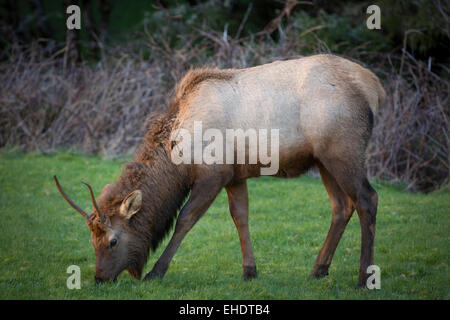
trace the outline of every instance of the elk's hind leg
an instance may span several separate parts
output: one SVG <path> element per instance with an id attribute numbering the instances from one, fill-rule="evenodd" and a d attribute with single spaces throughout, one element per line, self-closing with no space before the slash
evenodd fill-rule
<path id="1" fill-rule="evenodd" d="M 322 163 L 334 178 L 343 191 L 350 197 L 357 212 L 360 220 L 361 230 L 361 248 L 360 265 L 358 287 L 365 287 L 368 276 L 367 272 L 367 268 L 374 263 L 374 245 L 376 218 L 378 198 L 376 191 L 371 186 L 367 179 L 362 159 L 356 162 L 351 160 L 345 161 L 336 158 L 328 161 L 321 159 Z"/>
<path id="2" fill-rule="evenodd" d="M 316 260 L 313 270 L 310 275 L 311 277 L 318 278 L 326 276 L 334 254 L 339 242 L 348 222 L 353 214 L 354 210 L 351 199 L 348 196 L 339 186 L 335 179 L 323 165 L 319 161 L 318 166 L 321 175 L 322 181 L 328 193 L 332 210 L 332 219 L 330 228 L 322 248 Z"/>
<path id="3" fill-rule="evenodd" d="M 257 273 L 256 266 L 252 250 L 248 222 L 248 193 L 246 181 L 245 180 L 226 187 L 228 198 L 230 212 L 236 227 L 238 231 L 242 253 L 243 273 L 243 280 L 249 280 L 257 277 Z"/>

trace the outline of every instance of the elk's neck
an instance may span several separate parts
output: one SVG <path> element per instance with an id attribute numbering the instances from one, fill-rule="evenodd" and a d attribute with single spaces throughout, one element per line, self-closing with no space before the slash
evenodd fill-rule
<path id="1" fill-rule="evenodd" d="M 142 191 L 142 204 L 141 209 L 129 222 L 130 232 L 132 232 L 137 240 L 132 249 L 134 252 L 135 270 L 141 270 L 145 264 L 150 250 L 154 251 L 169 232 L 177 216 L 177 213 L 183 204 L 190 190 L 190 185 L 189 172 L 185 166 L 178 166 L 173 163 L 164 148 L 158 147 L 144 154 L 136 153 L 135 160 L 126 165 L 121 177 L 121 182 L 122 186 L 126 185 L 128 190 L 123 194 L 139 189 Z"/>
<path id="2" fill-rule="evenodd" d="M 190 171 L 186 165 L 175 165 L 171 160 L 168 140 L 173 122 L 173 119 L 166 114 L 151 120 L 153 121 L 132 161 L 125 166 L 120 179 L 121 191 L 123 198 L 130 192 L 140 188 L 142 195 L 142 205 L 140 211 L 132 217 L 129 223 L 130 230 L 138 241 L 133 249 L 135 257 L 134 269 L 138 270 L 135 274 L 139 274 L 145 264 L 150 250 L 154 251 L 169 232 L 176 218 L 178 211 L 183 204 L 190 190 Z"/>

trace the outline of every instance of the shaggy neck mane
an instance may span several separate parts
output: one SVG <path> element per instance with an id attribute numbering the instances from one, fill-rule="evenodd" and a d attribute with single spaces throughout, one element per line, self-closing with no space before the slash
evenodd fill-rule
<path id="1" fill-rule="evenodd" d="M 146 125 L 150 127 L 142 141 L 133 161 L 125 165 L 118 181 L 114 185 L 110 195 L 115 199 L 109 199 L 112 206 L 120 204 L 125 197 L 132 192 L 139 189 L 142 193 L 142 203 L 140 211 L 130 219 L 127 230 L 137 240 L 130 243 L 131 259 L 128 264 L 132 266 L 127 270 L 134 276 L 138 278 L 146 262 L 150 250 L 154 251 L 169 232 L 172 227 L 178 211 L 189 193 L 190 187 L 189 170 L 183 165 L 175 165 L 170 159 L 169 139 L 174 117 L 169 112 L 150 117 Z"/>
<path id="2" fill-rule="evenodd" d="M 176 125 L 176 119 L 184 104 L 185 99 L 204 81 L 225 81 L 232 78 L 232 72 L 223 70 L 205 68 L 196 70 L 190 70 L 183 78 L 177 86 L 167 112 L 151 114 L 146 123 L 146 133 L 136 154 L 133 161 L 125 166 L 119 180 L 114 186 L 111 195 L 114 199 L 110 203 L 117 206 L 129 194 L 138 189 L 142 191 L 142 203 L 141 210 L 130 219 L 128 230 L 138 241 L 132 241 L 130 248 L 132 259 L 129 263 L 130 267 L 128 271 L 135 277 L 140 277 L 142 269 L 146 262 L 150 250 L 154 251 L 171 229 L 178 212 L 187 196 L 190 190 L 191 179 L 189 167 L 185 165 L 175 165 L 171 160 L 170 153 L 171 149 L 170 134 L 172 130 Z"/>

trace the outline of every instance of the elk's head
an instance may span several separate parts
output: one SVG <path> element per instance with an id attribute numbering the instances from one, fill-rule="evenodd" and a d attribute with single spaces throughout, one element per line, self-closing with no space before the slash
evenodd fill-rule
<path id="1" fill-rule="evenodd" d="M 116 279 L 123 270 L 127 270 L 134 278 L 140 278 L 142 269 L 142 264 L 139 255 L 139 251 L 136 245 L 139 241 L 134 233 L 130 231 L 129 223 L 135 214 L 140 211 L 142 203 L 142 192 L 138 190 L 133 191 L 125 197 L 118 197 L 110 195 L 113 189 L 111 185 L 106 184 L 96 202 L 92 189 L 88 184 L 83 182 L 89 190 L 93 206 L 93 212 L 89 215 L 78 206 L 65 194 L 55 175 L 54 177 L 55 182 L 59 191 L 65 200 L 77 211 L 85 218 L 87 226 L 90 228 L 92 243 L 94 247 L 96 256 L 96 265 L 95 280 L 97 283 Z"/>

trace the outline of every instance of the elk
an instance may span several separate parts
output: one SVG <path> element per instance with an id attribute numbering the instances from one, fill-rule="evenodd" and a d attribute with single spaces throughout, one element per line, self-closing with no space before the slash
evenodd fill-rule
<path id="1" fill-rule="evenodd" d="M 56 177 L 54 178 L 59 191 L 72 207 L 82 214 L 89 228 L 96 255 L 95 281 L 100 282 L 115 280 L 124 269 L 139 280 L 150 251 L 156 249 L 176 221 L 173 235 L 164 251 L 144 280 L 164 276 L 175 253 L 186 235 L 207 210 L 221 190 L 225 187 L 228 197 L 230 213 L 238 232 L 242 253 L 243 279 L 251 279 L 258 276 L 249 233 L 247 179 L 260 176 L 263 164 L 223 164 L 187 163 L 175 164 L 171 159 L 171 153 L 176 146 L 175 131 L 181 127 L 191 133 L 194 121 L 201 121 L 205 128 L 240 128 L 244 130 L 251 128 L 279 128 L 279 150 L 271 150 L 279 155 L 279 169 L 273 176 L 284 178 L 297 177 L 315 165 L 318 169 L 331 202 L 332 218 L 327 237 L 319 253 L 310 276 L 317 278 L 326 276 L 335 251 L 348 222 L 356 209 L 359 217 L 362 237 L 358 286 L 365 287 L 368 276 L 366 268 L 374 263 L 374 242 L 378 195 L 368 182 L 365 166 L 365 151 L 372 131 L 374 114 L 385 99 L 385 92 L 378 79 L 372 72 L 352 61 L 331 54 L 321 54 L 292 60 L 280 61 L 244 69 L 227 69 L 223 70 L 208 68 L 190 70 L 177 85 L 166 112 L 151 115 L 146 123 L 147 131 L 131 162 L 125 165 L 117 181 L 104 187 L 97 199 L 88 184 L 94 211 L 90 215 L 79 207 L 65 194 Z"/>

